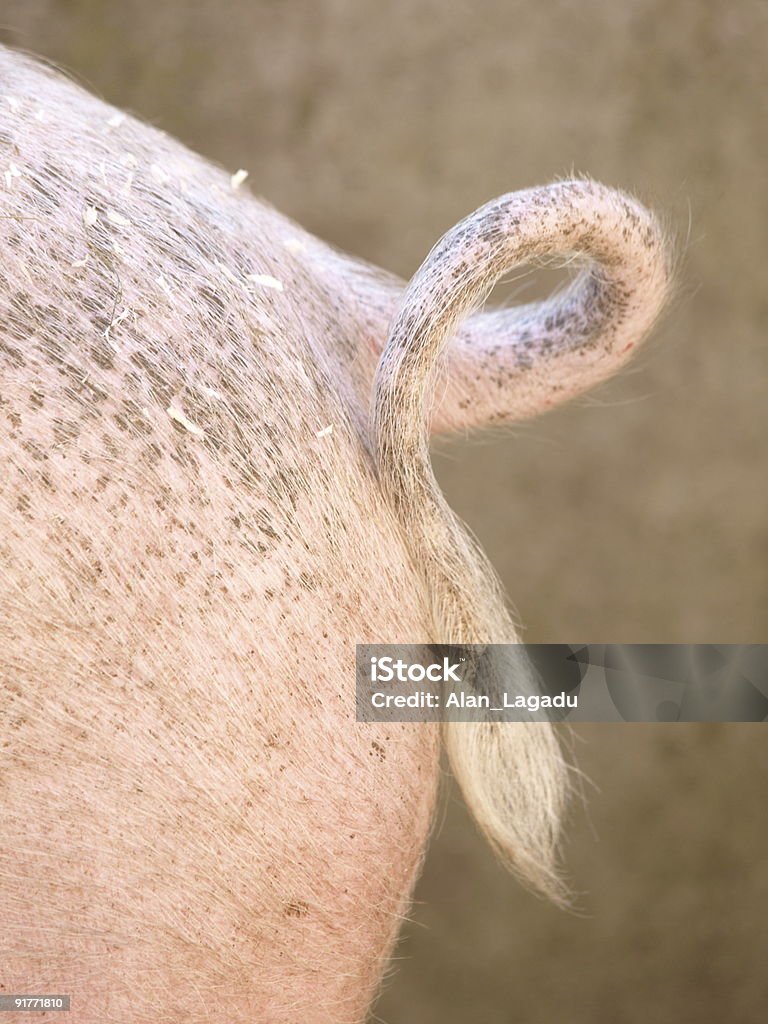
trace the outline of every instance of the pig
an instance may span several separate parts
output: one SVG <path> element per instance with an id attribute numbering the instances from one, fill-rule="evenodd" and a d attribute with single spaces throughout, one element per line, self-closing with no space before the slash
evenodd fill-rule
<path id="1" fill-rule="evenodd" d="M 71 1021 L 347 1024 L 365 1019 L 392 950 L 427 844 L 438 782 L 440 731 L 433 723 L 356 723 L 354 711 L 354 643 L 517 642 L 518 632 L 493 570 L 445 502 L 430 467 L 429 435 L 515 421 L 544 411 L 614 373 L 648 332 L 663 305 L 670 279 L 669 247 L 659 222 L 633 198 L 589 180 L 568 180 L 499 197 L 463 220 L 440 240 L 409 284 L 334 250 L 250 194 L 242 174 L 228 175 L 158 131 L 108 106 L 41 62 L 4 48 L 0 52 L 0 424 L 0 917 L 0 991 L 69 993 Z M 556 847 L 570 771 L 552 726 L 477 722 L 444 727 L 451 765 L 478 825 L 505 862 L 531 889 L 565 900 Z M 582 266 L 570 286 L 546 300 L 499 311 L 476 312 L 500 277 L 517 265 L 559 260 Z"/>

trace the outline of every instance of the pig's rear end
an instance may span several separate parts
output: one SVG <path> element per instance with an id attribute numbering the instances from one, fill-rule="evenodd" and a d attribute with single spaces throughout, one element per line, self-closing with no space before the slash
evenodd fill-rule
<path id="1" fill-rule="evenodd" d="M 409 565 L 394 517 L 385 508 L 359 433 L 366 414 L 344 373 L 357 324 L 345 305 L 303 267 L 300 231 L 234 189 L 222 173 L 23 59 L 4 51 L 0 56 L 6 105 L 0 124 L 6 173 L 0 222 L 0 422 L 0 624 L 2 848 L 0 854 L 0 983 L 5 991 L 70 993 L 73 1021 L 354 1021 L 365 1014 L 404 910 L 428 831 L 437 773 L 436 735 L 430 727 L 354 725 L 354 642 L 410 639 L 427 633 L 420 582 Z"/>

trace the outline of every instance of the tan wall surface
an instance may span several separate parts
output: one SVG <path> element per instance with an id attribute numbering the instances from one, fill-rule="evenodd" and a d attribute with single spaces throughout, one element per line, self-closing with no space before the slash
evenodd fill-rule
<path id="1" fill-rule="evenodd" d="M 58 61 L 105 98 L 159 125 L 230 169 L 248 168 L 252 188 L 318 235 L 408 277 L 439 234 L 474 207 L 496 194 L 578 170 L 634 191 L 664 214 L 680 239 L 681 267 L 678 296 L 650 344 L 625 375 L 575 405 L 501 435 L 443 447 L 437 468 L 450 500 L 476 531 L 497 566 L 533 641 L 765 642 L 768 601 L 765 462 L 768 299 L 764 259 L 768 250 L 768 5 L 757 0 L 550 0 L 389 0 L 103 0 L 2 0 L 0 39 Z M 768 1013 L 768 846 L 766 734 L 762 726 L 596 726 L 580 730 L 579 762 L 596 787 L 572 820 L 565 854 L 585 915 L 564 915 L 520 891 L 484 849 L 453 792 L 428 860 L 397 968 L 377 1009 L 382 1020 L 400 1024 L 512 1022 L 758 1024 Z"/>

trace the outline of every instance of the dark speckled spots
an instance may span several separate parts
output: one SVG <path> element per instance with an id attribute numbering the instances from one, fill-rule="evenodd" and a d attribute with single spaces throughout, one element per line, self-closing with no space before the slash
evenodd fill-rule
<path id="1" fill-rule="evenodd" d="M 31 503 L 29 495 L 25 493 L 20 493 L 17 498 L 16 504 L 16 508 L 20 515 L 27 520 L 31 520 L 33 518 L 31 512 Z"/>
<path id="2" fill-rule="evenodd" d="M 281 467 L 274 472 L 267 482 L 266 495 L 277 505 L 295 511 L 301 491 L 300 477 L 298 473 L 292 469 Z M 279 464 L 277 452 L 274 461 Z"/>
<path id="3" fill-rule="evenodd" d="M 25 440 L 21 442 L 22 448 L 27 452 L 34 461 L 41 462 L 48 459 L 48 453 L 38 444 L 30 440 Z"/>
<path id="4" fill-rule="evenodd" d="M 6 341 L 0 338 L 0 354 L 6 357 L 9 361 L 11 365 L 17 368 L 21 368 L 25 366 L 26 362 L 20 350 Z M 17 333 L 15 336 L 20 337 Z"/>
<path id="5" fill-rule="evenodd" d="M 285 917 L 292 918 L 305 918 L 309 913 L 309 904 L 302 900 L 294 900 L 285 904 L 284 910 L 283 912 Z"/>
<path id="6" fill-rule="evenodd" d="M 386 759 L 386 751 L 383 745 L 374 740 L 371 744 L 371 753 L 378 761 L 383 763 Z"/>
<path id="7" fill-rule="evenodd" d="M 107 399 L 107 393 L 93 381 L 87 371 L 82 367 L 67 362 L 57 366 L 57 371 L 66 378 L 70 389 L 78 398 L 83 407 L 85 413 L 91 407 L 103 402 Z"/>
<path id="8" fill-rule="evenodd" d="M 105 338 L 101 336 L 98 341 L 92 344 L 89 350 L 90 358 L 96 366 L 103 370 L 111 370 L 114 366 L 114 351 Z"/>
<path id="9" fill-rule="evenodd" d="M 206 287 L 202 287 L 198 289 L 198 294 L 203 304 L 203 310 L 211 320 L 218 322 L 223 321 L 226 313 L 226 307 L 222 299 L 212 288 Z"/>
<path id="10" fill-rule="evenodd" d="M 317 590 L 321 582 L 320 577 L 316 574 L 304 571 L 299 576 L 299 584 L 303 589 L 311 592 Z"/>
<path id="11" fill-rule="evenodd" d="M 158 357 L 154 357 L 143 351 L 136 351 L 131 354 L 130 361 L 141 370 L 141 374 L 137 375 L 138 382 L 144 379 L 148 382 L 150 393 L 161 406 L 167 406 L 180 386 L 180 380 L 178 370 L 174 371 L 171 367 L 164 365 Z"/>
<path id="12" fill-rule="evenodd" d="M 260 508 L 256 513 L 254 517 L 256 525 L 262 534 L 270 539 L 275 540 L 279 539 L 279 534 L 273 529 L 269 511 L 265 508 Z"/>
<path id="13" fill-rule="evenodd" d="M 114 420 L 119 430 L 128 434 L 146 436 L 154 433 L 154 426 L 152 422 L 145 414 L 141 406 L 132 399 L 123 399 L 120 404 L 119 411 L 114 415 Z"/>
<path id="14" fill-rule="evenodd" d="M 7 336 L 19 340 L 26 340 L 33 332 L 36 321 L 35 307 L 29 295 L 24 292 L 17 292 L 10 299 L 8 313 L 4 316 L 3 327 L 3 333 Z"/>
<path id="15" fill-rule="evenodd" d="M 142 461 L 151 466 L 156 466 L 161 462 L 163 454 L 161 447 L 156 442 L 150 442 L 142 447 L 140 455 Z"/>
<path id="16" fill-rule="evenodd" d="M 53 422 L 52 427 L 55 441 L 61 445 L 65 445 L 77 439 L 80 433 L 80 425 L 74 421 L 57 418 Z"/>
<path id="17" fill-rule="evenodd" d="M 102 438 L 104 453 L 109 459 L 117 461 L 121 459 L 122 454 L 122 450 L 113 437 L 109 434 L 104 434 Z"/>

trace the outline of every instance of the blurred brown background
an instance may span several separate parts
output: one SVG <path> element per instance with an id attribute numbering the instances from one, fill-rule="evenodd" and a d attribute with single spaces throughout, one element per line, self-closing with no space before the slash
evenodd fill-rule
<path id="1" fill-rule="evenodd" d="M 107 99 L 152 121 L 229 168 L 249 168 L 251 187 L 318 235 L 408 277 L 436 238 L 465 213 L 496 194 L 578 170 L 636 192 L 666 217 L 680 239 L 681 275 L 677 299 L 647 348 L 624 376 L 577 404 L 500 436 L 444 447 L 437 468 L 450 500 L 478 533 L 508 586 L 532 642 L 758 642 L 767 640 L 765 436 L 768 215 L 768 6 L 761 0 L 550 0 L 389 0 L 5 0 L 0 7 L 0 39 L 54 59 Z M 584 916 L 562 914 L 522 892 L 493 862 L 454 794 L 449 793 L 394 970 L 376 1013 L 390 1024 L 710 1022 L 768 1020 L 768 847 L 766 730 L 760 726 L 596 726 L 580 730 L 579 763 L 595 785 L 571 822 L 565 854 Z"/>

